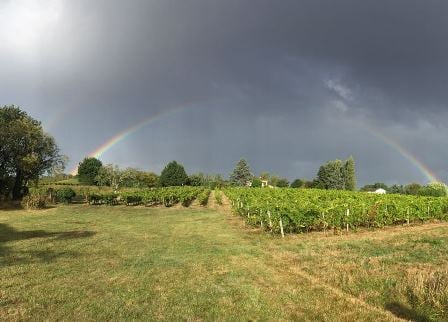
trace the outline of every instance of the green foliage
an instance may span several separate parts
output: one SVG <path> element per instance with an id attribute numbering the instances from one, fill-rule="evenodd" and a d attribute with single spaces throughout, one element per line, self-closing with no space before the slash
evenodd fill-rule
<path id="1" fill-rule="evenodd" d="M 100 167 L 100 168 L 96 177 L 95 176 L 95 180 L 99 186 L 107 186 L 112 187 L 113 190 L 118 190 L 122 184 L 124 180 L 124 171 L 120 170 L 118 166 L 110 164 L 108 164 L 108 165 Z"/>
<path id="2" fill-rule="evenodd" d="M 105 186 L 112 187 L 112 189 L 116 191 L 122 187 L 131 188 L 149 188 L 156 187 L 159 179 L 157 175 L 151 172 L 147 172 L 143 171 L 133 168 L 127 168 L 122 170 L 116 165 L 109 164 L 100 168 L 96 177 L 95 178 L 96 183 L 100 186 Z"/>
<path id="3" fill-rule="evenodd" d="M 252 177 L 249 166 L 246 160 L 242 159 L 238 161 L 238 162 L 230 176 L 230 183 L 236 186 L 246 186 L 248 182 L 250 182 Z"/>
<path id="4" fill-rule="evenodd" d="M 447 195 L 447 187 L 444 183 L 434 182 L 436 183 L 431 183 L 422 187 L 418 192 L 419 195 L 424 196 L 442 197 L 446 197 Z"/>
<path id="5" fill-rule="evenodd" d="M 215 191 L 215 198 L 216 202 L 218 205 L 222 205 L 223 203 L 222 195 L 221 191 Z"/>
<path id="6" fill-rule="evenodd" d="M 291 184 L 290 187 L 293 188 L 300 188 L 304 187 L 305 182 L 303 180 L 299 179 L 295 179 Z"/>
<path id="7" fill-rule="evenodd" d="M 448 220 L 448 198 L 442 198 L 396 195 L 386 195 L 368 194 L 360 192 L 296 189 L 259 189 L 229 188 L 224 191 L 233 204 L 233 209 L 248 220 L 250 224 L 259 225 L 263 222 L 265 227 L 276 232 L 280 230 L 279 222 L 281 218 L 285 231 L 296 232 L 334 228 L 338 229 L 345 228 L 348 224 L 350 228 L 362 227 L 381 227 L 387 225 L 418 222 L 434 219 Z"/>
<path id="8" fill-rule="evenodd" d="M 158 176 L 151 172 L 147 172 L 132 168 L 126 168 L 125 170 L 121 171 L 115 167 L 114 170 L 120 176 L 119 182 L 120 182 L 119 186 L 133 188 L 147 188 L 156 187 L 158 183 Z M 113 173 L 110 173 L 110 177 L 108 181 L 112 182 Z"/>
<path id="9" fill-rule="evenodd" d="M 389 187 L 384 183 L 378 182 L 379 183 L 370 184 L 363 186 L 360 190 L 360 191 L 367 192 L 372 192 L 377 190 L 378 189 L 383 189 L 387 191 L 389 191 Z"/>
<path id="10" fill-rule="evenodd" d="M 270 176 L 269 172 L 264 171 L 264 172 L 261 173 L 260 176 L 259 176 L 261 180 L 268 180 L 269 182 Z"/>
<path id="11" fill-rule="evenodd" d="M 276 186 L 281 188 L 285 188 L 289 186 L 289 181 L 285 178 L 281 178 L 277 181 Z"/>
<path id="12" fill-rule="evenodd" d="M 344 185 L 345 190 L 354 191 L 356 190 L 356 181 L 355 164 L 354 160 L 352 156 L 351 156 L 346 160 L 344 164 L 343 170 L 343 174 L 345 186 Z"/>
<path id="13" fill-rule="evenodd" d="M 316 178 L 315 180 L 309 181 L 310 180 L 305 180 L 303 186 L 303 188 L 307 188 L 311 189 L 313 188 L 317 188 L 318 184 L 318 182 Z"/>
<path id="14" fill-rule="evenodd" d="M 403 185 L 393 184 L 395 185 L 390 186 L 389 189 L 384 189 L 388 191 L 388 193 L 395 194 L 404 194 L 404 189 Z"/>
<path id="15" fill-rule="evenodd" d="M 410 183 L 404 187 L 404 193 L 410 195 L 418 195 L 420 190 L 423 187 L 420 184 L 416 183 Z"/>
<path id="16" fill-rule="evenodd" d="M 262 181 L 258 178 L 254 177 L 252 180 L 252 184 L 251 187 L 254 188 L 260 188 L 262 185 Z"/>
<path id="17" fill-rule="evenodd" d="M 269 184 L 275 187 L 288 187 L 289 185 L 289 181 L 285 178 L 279 177 L 281 176 L 271 175 L 268 180 L 268 184 Z"/>
<path id="18" fill-rule="evenodd" d="M 26 191 L 26 186 L 29 181 L 37 181 L 40 176 L 47 172 L 51 172 L 55 167 L 64 168 L 65 158 L 61 155 L 53 137 L 44 132 L 40 122 L 34 119 L 19 108 L 14 106 L 5 106 L 0 108 L 0 191 L 6 198 L 11 194 L 14 200 L 20 199 Z"/>
<path id="19" fill-rule="evenodd" d="M 209 190 L 202 187 L 193 187 L 186 186 L 182 187 L 167 187 L 151 189 L 139 189 L 116 192 L 108 191 L 93 191 L 86 196 L 90 205 L 99 205 L 103 204 L 110 205 L 114 205 L 125 204 L 129 206 L 142 205 L 149 206 L 164 205 L 167 207 L 180 203 L 185 206 L 187 206 L 205 190 Z"/>
<path id="20" fill-rule="evenodd" d="M 223 179 L 221 175 L 217 174 L 211 179 L 209 183 L 209 187 L 212 189 L 219 188 L 223 188 L 223 187 L 228 185 L 228 182 Z"/>
<path id="21" fill-rule="evenodd" d="M 172 161 L 166 165 L 161 174 L 159 181 L 160 186 L 164 187 L 173 186 L 181 186 L 186 184 L 188 180 L 188 177 L 183 166 L 175 161 Z"/>
<path id="22" fill-rule="evenodd" d="M 200 193 L 198 194 L 197 199 L 200 205 L 204 206 L 207 205 L 208 201 L 211 191 L 210 189 L 205 189 Z"/>
<path id="23" fill-rule="evenodd" d="M 194 174 L 190 176 L 189 175 L 188 181 L 188 185 L 193 186 L 203 186 L 205 183 L 205 179 L 203 174 L 201 173 L 197 174 Z"/>
<path id="24" fill-rule="evenodd" d="M 354 191 L 356 188 L 356 182 L 355 163 L 353 157 L 351 157 L 344 162 L 340 160 L 336 160 L 330 161 L 321 166 L 318 171 L 316 180 L 312 183 L 311 187 L 315 188 L 324 189 L 347 190 Z"/>
<path id="25" fill-rule="evenodd" d="M 333 160 L 335 161 L 330 161 L 320 167 L 317 175 L 318 187 L 325 189 L 332 189 L 341 190 L 345 188 L 345 182 L 343 170 L 343 162 L 340 160 Z"/>
<path id="26" fill-rule="evenodd" d="M 97 184 L 96 176 L 97 177 L 99 173 L 99 172 L 102 167 L 102 162 L 99 160 L 93 157 L 88 157 L 83 160 L 83 161 L 79 163 L 78 170 L 78 174 L 79 180 L 82 184 L 87 185 L 92 185 Z"/>
<path id="27" fill-rule="evenodd" d="M 71 203 L 73 198 L 77 195 L 76 194 L 75 192 L 72 188 L 68 187 L 67 187 L 57 190 L 56 191 L 56 200 L 59 202 L 67 203 Z"/>

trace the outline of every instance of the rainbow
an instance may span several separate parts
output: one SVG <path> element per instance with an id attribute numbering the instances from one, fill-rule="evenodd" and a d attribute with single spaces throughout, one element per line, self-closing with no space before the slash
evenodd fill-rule
<path id="1" fill-rule="evenodd" d="M 442 182 L 438 178 L 436 174 L 427 167 L 423 162 L 418 159 L 400 144 L 390 138 L 386 136 L 377 129 L 369 125 L 364 124 L 365 128 L 369 130 L 373 135 L 380 139 L 391 147 L 406 159 L 412 163 L 427 179 L 430 183 L 435 182 Z"/>
<path id="2" fill-rule="evenodd" d="M 90 157 L 98 158 L 103 154 L 114 146 L 145 126 L 161 117 L 166 116 L 187 108 L 189 104 L 184 104 L 177 107 L 162 111 L 153 115 L 122 131 L 112 137 L 88 155 Z M 442 182 L 437 177 L 423 162 L 419 160 L 400 144 L 381 133 L 381 131 L 376 129 L 370 125 L 364 124 L 364 128 L 368 129 L 372 134 L 384 142 L 413 164 L 427 179 L 430 182 Z M 76 175 L 78 167 L 76 166 L 71 172 L 72 175 Z"/>
<path id="3" fill-rule="evenodd" d="M 146 126 L 150 123 L 162 117 L 170 115 L 187 108 L 189 105 L 182 104 L 182 105 L 170 109 L 164 110 L 152 115 L 147 118 L 128 128 L 118 133 L 109 139 L 89 154 L 88 153 L 88 157 L 93 157 L 98 158 L 107 151 L 113 147 L 113 146 L 122 141 L 137 131 Z M 78 166 L 75 166 L 70 173 L 72 175 L 76 175 L 78 170 Z"/>

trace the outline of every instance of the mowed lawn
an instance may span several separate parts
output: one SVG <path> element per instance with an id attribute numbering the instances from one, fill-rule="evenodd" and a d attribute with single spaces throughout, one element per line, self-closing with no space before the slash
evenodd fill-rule
<path id="1" fill-rule="evenodd" d="M 167 320 L 193 320 L 197 321 L 226 320 L 390 321 L 402 318 L 422 321 L 447 319 L 448 295 L 448 225 L 439 223 L 410 227 L 400 227 L 335 236 L 329 233 L 317 233 L 289 236 L 284 239 L 245 226 L 239 217 L 209 209 L 118 207 L 73 205 L 38 211 L 0 211 L 0 320 Z"/>

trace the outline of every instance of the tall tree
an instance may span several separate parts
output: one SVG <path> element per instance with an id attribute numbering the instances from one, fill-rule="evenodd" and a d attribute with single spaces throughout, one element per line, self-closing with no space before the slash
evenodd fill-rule
<path id="1" fill-rule="evenodd" d="M 88 157 L 83 159 L 83 161 L 79 163 L 78 169 L 78 173 L 79 181 L 84 184 L 88 185 L 92 185 L 97 183 L 96 178 L 99 173 L 99 171 L 102 166 L 102 162 L 96 158 L 92 157 Z"/>
<path id="2" fill-rule="evenodd" d="M 345 182 L 343 174 L 343 162 L 340 160 L 334 160 L 328 162 L 320 167 L 317 176 L 317 187 L 324 189 L 335 189 L 342 190 L 345 186 Z"/>
<path id="3" fill-rule="evenodd" d="M 39 176 L 50 171 L 55 167 L 64 167 L 64 160 L 55 142 L 54 138 L 44 132 L 40 122 L 34 119 L 18 107 L 14 106 L 5 106 L 0 108 L 0 186 L 3 186 L 3 193 L 8 194 L 12 191 L 12 196 L 15 200 L 20 199 L 26 190 L 28 182 L 32 180 L 38 180 Z"/>
<path id="4" fill-rule="evenodd" d="M 345 185 L 345 190 L 355 191 L 356 189 L 356 180 L 355 163 L 354 159 L 351 155 L 345 162 L 344 164 L 343 173 Z"/>
<path id="5" fill-rule="evenodd" d="M 175 161 L 172 161 L 166 165 L 166 166 L 163 170 L 159 179 L 159 184 L 162 186 L 180 186 L 185 185 L 188 181 L 188 177 L 183 166 Z"/>
<path id="6" fill-rule="evenodd" d="M 244 186 L 249 182 L 251 181 L 252 177 L 249 166 L 246 160 L 244 159 L 240 159 L 242 160 L 239 160 L 230 176 L 230 181 L 233 185 L 240 186 Z"/>

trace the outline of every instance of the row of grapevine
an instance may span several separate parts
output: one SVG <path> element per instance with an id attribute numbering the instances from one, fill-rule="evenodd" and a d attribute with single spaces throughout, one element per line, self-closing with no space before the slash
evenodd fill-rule
<path id="1" fill-rule="evenodd" d="M 114 205 L 118 204 L 135 205 L 143 205 L 147 206 L 164 205 L 167 207 L 180 203 L 185 206 L 191 205 L 189 204 L 207 189 L 200 187 L 165 187 L 167 188 L 147 189 L 143 189 L 127 190 L 123 192 L 116 193 L 112 192 L 93 192 L 87 195 L 89 204 L 103 204 Z"/>
<path id="2" fill-rule="evenodd" d="M 200 205 L 205 206 L 208 202 L 208 201 L 211 191 L 210 189 L 206 188 L 207 189 L 203 189 L 203 190 L 197 197 L 197 199 Z"/>
<path id="3" fill-rule="evenodd" d="M 234 211 L 244 216 L 249 223 L 260 226 L 275 232 L 300 232 L 333 228 L 379 227 L 396 224 L 418 222 L 434 219 L 444 220 L 448 219 L 448 198 L 395 195 L 382 195 L 335 190 L 295 189 L 230 188 L 225 190 L 225 193 L 232 203 Z"/>

